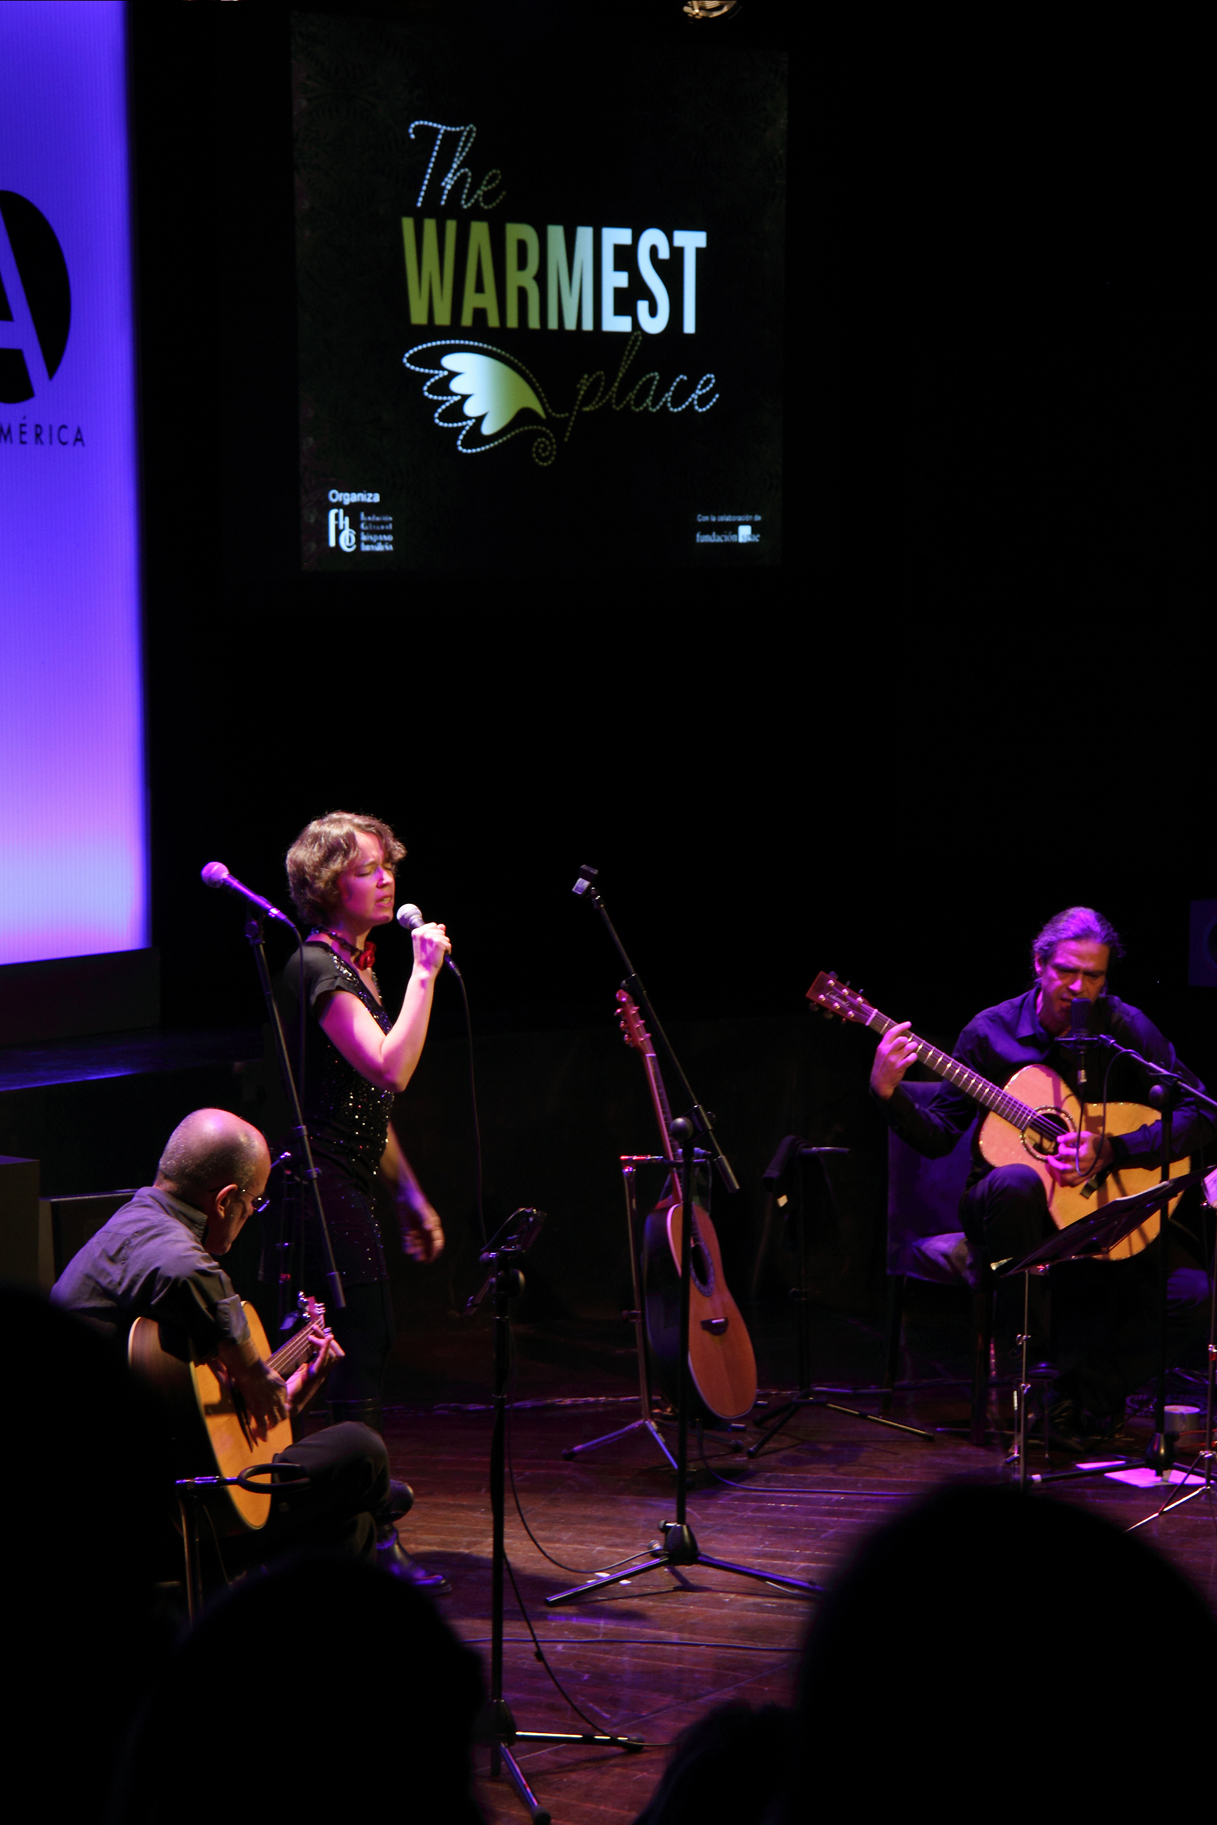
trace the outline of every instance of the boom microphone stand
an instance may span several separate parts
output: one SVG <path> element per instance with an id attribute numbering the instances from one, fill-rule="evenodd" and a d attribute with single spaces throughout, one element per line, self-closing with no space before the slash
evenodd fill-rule
<path id="1" fill-rule="evenodd" d="M 650 1543 L 652 1556 L 614 1573 L 603 1573 L 586 1583 L 545 1598 L 551 1607 L 653 1569 L 665 1568 L 680 1576 L 680 1568 L 700 1563 L 806 1595 L 820 1594 L 820 1587 L 812 1583 L 704 1556 L 687 1520 L 688 1438 L 692 1377 L 688 1369 L 695 1157 L 700 1151 L 712 1158 L 728 1191 L 739 1190 L 738 1182 L 714 1135 L 709 1116 L 696 1099 L 644 987 L 612 923 L 595 883 L 597 870 L 585 865 L 572 892 L 591 899 L 626 969 L 629 992 L 644 1009 L 652 1032 L 660 1036 L 671 1060 L 683 1095 L 688 1099 L 689 1113 L 672 1122 L 670 1134 L 681 1155 L 681 1250 L 677 1428 L 677 1487 L 675 1519 L 661 1523 L 661 1540 Z"/>
<path id="2" fill-rule="evenodd" d="M 311 1190 L 331 1308 L 342 1311 L 346 1305 L 342 1281 L 336 1266 L 309 1139 L 266 960 L 263 924 L 267 915 L 290 927 L 299 943 L 299 935 L 292 921 L 267 901 L 235 880 L 221 863 L 209 863 L 201 872 L 205 885 L 229 889 L 260 910 L 247 921 L 243 932 L 253 951 L 272 1032 L 281 1079 L 294 1122 L 291 1134 L 291 1146 L 297 1169 L 296 1174 Z"/>

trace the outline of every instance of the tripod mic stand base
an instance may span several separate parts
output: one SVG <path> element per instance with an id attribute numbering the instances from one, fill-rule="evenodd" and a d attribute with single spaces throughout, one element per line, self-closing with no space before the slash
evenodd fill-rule
<path id="1" fill-rule="evenodd" d="M 822 1588 L 814 1583 L 721 1560 L 702 1553 L 689 1524 L 669 1521 L 661 1524 L 663 1543 L 653 1545 L 653 1556 L 624 1568 L 620 1572 L 600 1574 L 582 1585 L 545 1597 L 546 1605 L 552 1607 L 656 1569 L 668 1569 L 683 1583 L 680 1568 L 697 1564 L 711 1567 L 804 1595 L 822 1595 Z"/>

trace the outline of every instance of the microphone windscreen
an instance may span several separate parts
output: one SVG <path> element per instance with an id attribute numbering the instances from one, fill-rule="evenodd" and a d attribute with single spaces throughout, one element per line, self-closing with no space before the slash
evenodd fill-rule
<path id="1" fill-rule="evenodd" d="M 1070 1008 L 1071 1036 L 1075 1038 L 1095 1037 L 1108 1031 L 1108 1003 L 1106 997 L 1100 997 L 1093 1001 L 1081 996 L 1073 1001 Z"/>
<path id="2" fill-rule="evenodd" d="M 214 861 L 205 865 L 201 872 L 201 878 L 204 884 L 214 888 L 222 887 L 229 878 L 229 871 L 224 864 Z"/>
<path id="3" fill-rule="evenodd" d="M 420 909 L 412 903 L 405 903 L 398 910 L 396 914 L 396 920 L 403 929 L 410 932 L 425 922 Z"/>

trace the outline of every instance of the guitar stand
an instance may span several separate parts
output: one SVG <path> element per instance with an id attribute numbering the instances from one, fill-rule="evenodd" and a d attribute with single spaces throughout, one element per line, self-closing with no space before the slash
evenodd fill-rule
<path id="1" fill-rule="evenodd" d="M 683 1117 L 672 1123 L 672 1137 L 680 1146 L 682 1158 L 681 1285 L 677 1412 L 678 1416 L 677 1486 L 675 1518 L 660 1524 L 661 1540 L 650 1543 L 651 1556 L 615 1572 L 602 1573 L 585 1583 L 545 1598 L 550 1608 L 655 1569 L 665 1568 L 683 1583 L 682 1569 L 699 1563 L 806 1596 L 821 1594 L 822 1587 L 812 1583 L 703 1555 L 687 1519 L 689 1409 L 692 1379 L 688 1368 L 691 1264 L 694 1193 L 694 1122 Z"/>
<path id="2" fill-rule="evenodd" d="M 272 1463 L 248 1466 L 235 1477 L 212 1475 L 177 1480 L 174 1485 L 177 1494 L 183 1539 L 187 1611 L 191 1625 L 199 1619 L 203 1605 L 203 1596 L 199 1541 L 199 1517 L 205 1495 L 216 1488 L 238 1485 L 254 1492 L 264 1485 L 273 1490 L 302 1489 L 310 1482 L 309 1476 L 292 1463 Z"/>
<path id="3" fill-rule="evenodd" d="M 677 1470 L 677 1461 L 669 1449 L 653 1416 L 653 1405 L 638 1267 L 637 1220 L 637 1205 L 634 1180 L 637 1167 L 644 1164 L 670 1165 L 665 1156 L 622 1155 L 620 1159 L 624 1185 L 629 1256 L 631 1266 L 633 1309 L 622 1315 L 633 1323 L 639 1376 L 640 1416 L 622 1427 L 589 1441 L 565 1448 L 562 1453 L 563 1459 L 570 1460 L 640 1430 L 649 1433 L 672 1469 Z"/>
<path id="4" fill-rule="evenodd" d="M 846 1154 L 848 1149 L 836 1147 L 814 1147 L 806 1145 L 799 1137 L 791 1136 L 784 1141 L 763 1177 L 772 1198 L 791 1164 L 797 1159 L 799 1166 L 794 1214 L 794 1247 L 799 1283 L 789 1291 L 797 1305 L 798 1387 L 795 1396 L 755 1423 L 761 1435 L 746 1451 L 747 1458 L 754 1459 L 797 1413 L 808 1407 L 824 1408 L 932 1441 L 935 1433 L 854 1408 L 841 1405 L 827 1398 L 832 1391 L 813 1386 L 810 1377 L 810 1319 L 806 1256 L 805 1201 L 802 1162 L 817 1158 L 831 1197 L 832 1190 L 827 1171 L 826 1156 Z"/>
<path id="5" fill-rule="evenodd" d="M 545 1214 L 531 1208 L 516 1211 L 479 1256 L 489 1271 L 483 1285 L 466 1303 L 466 1315 L 476 1311 L 489 1291 L 492 1295 L 494 1340 L 493 1425 L 490 1461 L 490 1487 L 492 1514 L 491 1690 L 486 1713 L 489 1729 L 480 1741 L 490 1741 L 490 1778 L 498 1778 L 502 1766 L 534 1825 L 550 1825 L 551 1817 L 531 1789 L 512 1751 L 513 1744 L 576 1744 L 591 1747 L 613 1747 L 636 1753 L 647 1746 L 643 1739 L 612 1734 L 518 1730 L 503 1691 L 503 1640 L 504 1618 L 506 1417 L 510 1362 L 509 1304 L 524 1288 L 519 1263 L 541 1229 Z"/>

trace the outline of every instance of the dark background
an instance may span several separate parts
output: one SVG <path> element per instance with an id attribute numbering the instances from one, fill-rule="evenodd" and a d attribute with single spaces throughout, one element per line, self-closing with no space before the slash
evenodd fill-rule
<path id="1" fill-rule="evenodd" d="M 136 4 L 133 57 L 146 524 L 146 596 L 155 941 L 163 948 L 166 1021 L 179 1026 L 256 1025 L 261 1011 L 238 908 L 198 887 L 198 868 L 214 856 L 271 897 L 283 895 L 282 853 L 306 820 L 331 807 L 375 810 L 408 842 L 401 892 L 452 929 L 484 1042 L 521 1048 L 496 1077 L 486 1169 L 502 1198 L 541 1202 L 527 1168 L 499 1170 L 495 1134 L 533 1137 L 532 1180 L 598 1173 L 610 1214 L 618 1146 L 650 1143 L 636 1061 L 613 1051 L 621 1080 L 554 1063 L 571 1033 L 609 1049 L 619 967 L 593 912 L 569 892 L 581 862 L 596 864 L 610 909 L 665 1018 L 687 1038 L 696 1086 L 756 1166 L 792 1121 L 816 1138 L 847 1130 L 860 1150 L 856 1258 L 863 1261 L 882 1196 L 882 1136 L 863 1099 L 868 1041 L 806 1020 L 801 997 L 817 969 L 831 966 L 943 1043 L 976 1010 L 1026 985 L 1030 936 L 1050 913 L 1076 900 L 1100 906 L 1123 932 L 1130 953 L 1111 986 L 1152 1014 L 1202 1076 L 1214 1078 L 1213 991 L 1187 987 L 1187 902 L 1216 893 L 1210 831 L 1212 281 L 1206 231 L 1212 140 L 1192 74 L 1199 46 L 1181 26 L 899 28 L 752 0 L 735 22 L 692 25 L 672 0 L 637 7 L 485 6 L 499 31 L 569 35 L 573 59 L 624 39 L 644 63 L 650 41 L 763 43 L 790 51 L 783 568 L 717 577 L 633 568 L 631 551 L 591 553 L 578 584 L 496 575 L 337 578 L 299 575 L 288 11 L 284 7 Z M 414 1143 L 469 1192 L 464 1109 L 454 1099 Z M 451 997 L 436 1015 L 435 1070 L 459 1040 Z M 399 991 L 405 945 L 388 932 L 382 981 Z M 633 1073 L 625 1119 L 605 1122 L 602 1098 Z M 548 1032 L 545 1068 L 526 1062 Z"/>

